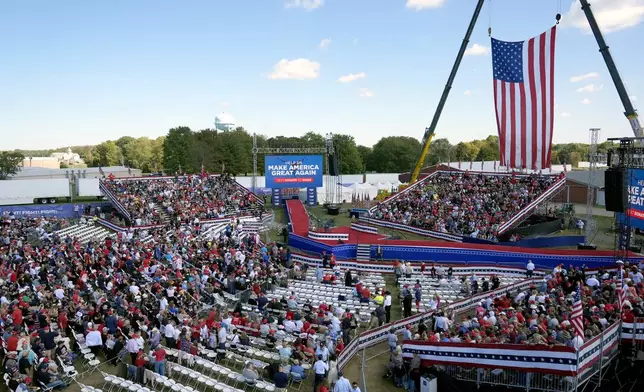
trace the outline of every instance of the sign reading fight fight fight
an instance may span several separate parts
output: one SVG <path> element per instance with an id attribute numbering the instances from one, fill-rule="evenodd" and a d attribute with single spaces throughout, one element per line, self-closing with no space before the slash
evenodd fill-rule
<path id="1" fill-rule="evenodd" d="M 303 156 L 289 155 L 287 156 L 265 156 L 265 175 L 266 187 L 271 188 L 300 188 L 323 187 L 323 165 L 322 156 L 316 155 Z"/>

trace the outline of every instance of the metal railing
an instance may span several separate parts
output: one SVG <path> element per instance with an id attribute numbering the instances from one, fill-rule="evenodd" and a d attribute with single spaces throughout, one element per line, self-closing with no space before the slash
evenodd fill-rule
<path id="1" fill-rule="evenodd" d="M 535 390 L 554 392 L 573 392 L 586 385 L 600 385 L 610 364 L 619 355 L 619 343 L 621 339 L 621 322 L 617 322 L 595 337 L 586 342 L 578 350 L 562 351 L 554 351 L 546 346 L 534 346 L 527 350 L 523 347 L 522 352 L 534 361 L 533 356 L 538 356 L 547 364 L 566 364 L 568 360 L 575 363 L 567 366 L 547 366 L 533 365 L 519 358 L 514 361 L 501 362 L 497 365 L 491 363 L 489 357 L 487 367 L 477 367 L 476 363 L 464 361 L 457 366 L 452 363 L 454 356 L 448 355 L 451 350 L 459 350 L 448 344 L 437 343 L 433 344 L 422 343 L 424 349 L 418 350 L 413 341 L 404 342 L 403 353 L 413 347 L 425 364 L 432 365 L 444 373 L 458 380 L 475 383 L 478 388 L 485 385 L 502 386 L 525 389 L 526 391 Z M 504 357 L 505 351 L 509 357 L 516 356 L 515 345 L 500 345 L 492 350 L 496 356 Z M 443 357 L 436 358 L 435 351 L 443 351 Z M 477 345 L 472 345 L 472 350 L 486 350 L 477 348 Z M 481 357 L 486 357 L 484 352 Z"/>

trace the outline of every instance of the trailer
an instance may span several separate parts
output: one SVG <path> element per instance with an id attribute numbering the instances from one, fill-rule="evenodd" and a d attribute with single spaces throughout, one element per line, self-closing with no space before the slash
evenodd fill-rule
<path id="1" fill-rule="evenodd" d="M 35 179 L 31 180 L 8 180 L 0 181 L 0 205 L 4 206 L 11 205 L 40 204 L 54 204 L 62 201 L 67 202 L 72 200 L 77 197 L 101 197 L 102 195 L 99 189 L 98 179 L 76 179 L 76 182 L 71 182 L 67 179 Z"/>
<path id="2" fill-rule="evenodd" d="M 0 205 L 38 204 L 42 204 L 57 203 L 58 198 L 70 198 L 70 182 L 66 179 L 40 179 L 38 180 L 8 180 L 0 181 Z"/>
<path id="3" fill-rule="evenodd" d="M 99 187 L 99 178 L 78 178 L 76 184 L 76 196 L 81 197 L 97 197 L 102 196 Z"/>

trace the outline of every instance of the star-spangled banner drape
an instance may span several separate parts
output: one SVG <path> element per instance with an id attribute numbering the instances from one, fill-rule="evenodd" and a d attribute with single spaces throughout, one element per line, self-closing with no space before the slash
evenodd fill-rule
<path id="1" fill-rule="evenodd" d="M 573 299 L 572 310 L 571 314 L 570 321 L 574 328 L 575 335 L 579 336 L 583 338 L 584 336 L 584 327 L 583 310 L 581 296 L 581 287 L 582 286 L 578 285 L 573 295 Z"/>
<path id="2" fill-rule="evenodd" d="M 492 52 L 495 104 L 501 162 L 502 166 L 513 168 L 538 170 L 550 167 L 550 162 L 554 120 L 554 74 L 556 25 L 549 30 L 538 36 L 525 41 L 511 42 L 502 41 L 492 38 Z"/>
<path id="3" fill-rule="evenodd" d="M 618 268 L 618 273 L 616 285 L 616 293 L 618 297 L 618 306 L 621 312 L 622 310 L 623 312 L 623 308 L 626 301 L 626 292 L 624 287 L 623 274 L 623 267 L 620 265 Z"/>
<path id="4" fill-rule="evenodd" d="M 529 370 L 536 373 L 548 373 L 564 375 L 575 375 L 578 361 L 577 354 L 574 349 L 566 347 L 557 347 L 549 348 L 545 346 L 537 347 L 522 345 L 515 345 L 451 343 L 434 343 L 423 341 L 403 341 L 403 358 L 411 358 L 418 354 L 424 366 L 431 366 L 435 364 L 450 365 L 466 367 L 491 368 L 508 368 L 520 370 Z"/>

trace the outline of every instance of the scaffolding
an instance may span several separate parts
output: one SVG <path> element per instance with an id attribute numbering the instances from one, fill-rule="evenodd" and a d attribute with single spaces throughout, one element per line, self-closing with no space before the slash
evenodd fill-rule
<path id="1" fill-rule="evenodd" d="M 597 151 L 600 128 L 590 128 L 590 135 L 589 158 L 589 176 L 587 186 L 586 220 L 585 225 L 584 241 L 587 246 L 591 245 L 592 236 L 594 235 L 596 226 L 593 214 L 593 210 L 595 202 L 595 196 L 596 188 L 594 187 L 597 167 L 598 162 L 600 157 L 598 156 Z"/>
<path id="2" fill-rule="evenodd" d="M 622 185 L 622 191 L 628 195 L 628 189 L 633 180 L 634 173 L 633 169 L 644 169 L 644 148 L 641 144 L 643 138 L 632 137 L 626 138 L 609 138 L 608 141 L 619 141 L 619 147 L 614 148 L 609 150 L 607 154 L 607 163 L 609 167 L 615 168 L 623 172 L 624 178 L 624 182 Z M 630 214 L 626 213 L 621 213 L 616 220 L 618 228 L 615 233 L 615 241 L 614 250 L 615 258 L 626 262 L 628 257 L 632 241 L 632 227 Z"/>

